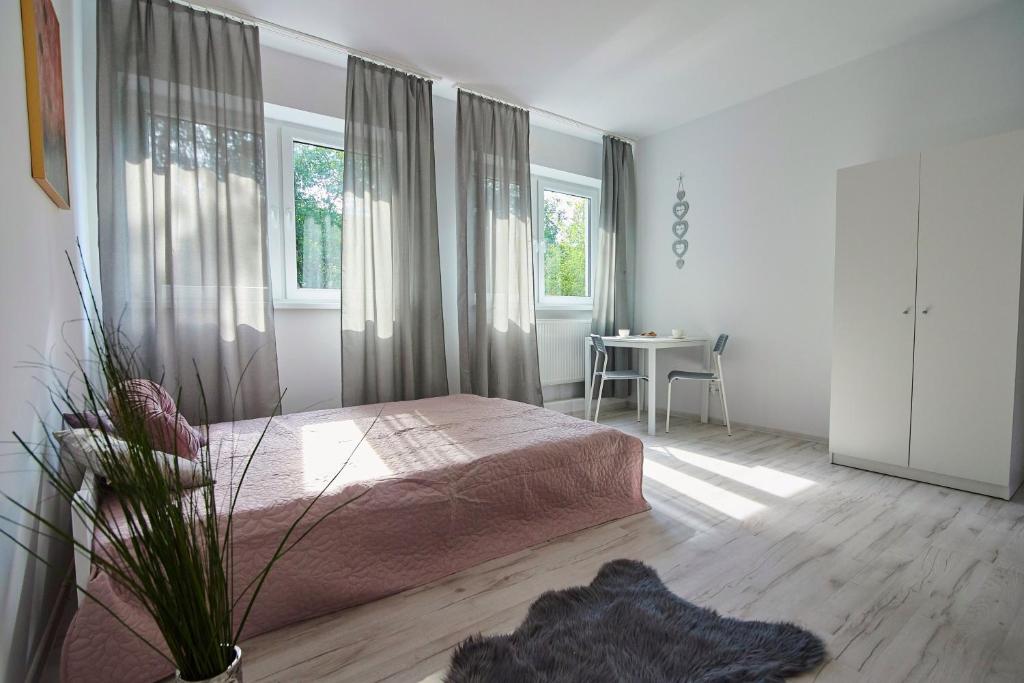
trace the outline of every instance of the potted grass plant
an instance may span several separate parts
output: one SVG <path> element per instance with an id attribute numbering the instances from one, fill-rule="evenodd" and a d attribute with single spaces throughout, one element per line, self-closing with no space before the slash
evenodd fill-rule
<path id="1" fill-rule="evenodd" d="M 75 283 L 86 317 L 87 340 L 91 352 L 89 362 L 72 352 L 73 376 L 52 383 L 50 393 L 55 409 L 84 419 L 87 413 L 100 413 L 112 397 L 119 408 L 117 435 L 102 427 L 87 432 L 88 466 L 107 481 L 106 495 L 114 496 L 123 514 L 118 521 L 107 516 L 101 507 L 85 505 L 77 496 L 82 471 L 47 453 L 61 452 L 60 435 L 49 434 L 49 448 L 32 446 L 15 433 L 18 442 L 61 499 L 95 528 L 94 536 L 104 549 L 76 540 L 65 526 L 43 516 L 4 492 L 4 496 L 34 524 L 4 516 L 8 525 L 27 527 L 89 554 L 93 565 L 110 576 L 145 609 L 158 628 L 164 643 L 153 643 L 86 590 L 87 599 L 93 599 L 174 667 L 179 681 L 242 682 L 242 652 L 238 644 L 250 614 L 275 563 L 327 517 L 365 494 L 367 489 L 322 514 L 310 515 L 310 510 L 336 480 L 360 444 L 354 446 L 337 471 L 284 532 L 268 562 L 244 585 L 237 585 L 233 571 L 233 515 L 249 469 L 273 418 L 268 418 L 258 442 L 242 457 L 229 486 L 214 487 L 216 472 L 213 449 L 207 443 L 194 461 L 174 458 L 156 449 L 144 426 L 145 416 L 136 402 L 118 393 L 143 374 L 130 343 L 117 330 L 104 326 L 88 277 L 81 281 L 75 275 Z M 48 562 L 10 530 L 0 527 L 0 533 L 41 562 Z"/>

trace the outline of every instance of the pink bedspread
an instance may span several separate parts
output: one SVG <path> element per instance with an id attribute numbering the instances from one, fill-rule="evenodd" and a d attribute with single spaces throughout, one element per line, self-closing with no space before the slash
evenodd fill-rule
<path id="1" fill-rule="evenodd" d="M 246 626 L 246 637 L 424 584 L 490 559 L 526 548 L 557 536 L 648 509 L 642 493 L 643 442 L 617 430 L 525 404 L 466 395 L 378 405 L 286 415 L 275 418 L 249 472 L 236 511 L 235 569 L 242 586 L 270 556 L 288 525 L 333 476 L 366 430 L 373 426 L 340 477 L 313 511 L 328 509 L 369 489 L 368 493 L 329 517 L 275 566 Z M 87 599 L 74 618 L 62 649 L 62 675 L 65 681 L 151 681 L 173 673 L 169 665 L 121 626 L 101 607 Z M 252 447 L 266 423 L 265 419 L 213 425 L 210 431 L 218 491 L 227 491 L 242 459 Z M 158 632 L 143 610 L 106 575 L 93 571 L 89 591 L 158 643 Z M 107 500 L 108 515 L 119 511 Z"/>

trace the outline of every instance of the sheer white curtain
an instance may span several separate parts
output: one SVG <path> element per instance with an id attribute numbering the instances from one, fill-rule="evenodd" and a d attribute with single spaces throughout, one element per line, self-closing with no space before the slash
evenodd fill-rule
<path id="1" fill-rule="evenodd" d="M 263 100 L 258 28 L 164 0 L 99 0 L 98 5 L 98 55 L 97 78 L 99 254 L 103 308 L 108 324 L 117 326 L 138 349 L 139 359 L 153 379 L 162 380 L 173 395 L 181 394 L 180 409 L 188 419 L 217 421 L 269 415 L 276 407 L 280 394 L 267 247 Z M 202 415 L 196 366 L 209 412 Z"/>
<path id="2" fill-rule="evenodd" d="M 448 394 L 443 328 L 436 194 L 431 82 L 351 56 L 348 61 L 345 138 L 344 211 L 342 250 L 342 399 L 345 406 Z"/>
<path id="3" fill-rule="evenodd" d="M 458 200 L 457 213 L 459 329 L 462 391 L 492 397 L 500 397 L 538 405 L 543 405 L 538 357 L 535 312 L 528 111 L 459 90 L 457 110 Z"/>

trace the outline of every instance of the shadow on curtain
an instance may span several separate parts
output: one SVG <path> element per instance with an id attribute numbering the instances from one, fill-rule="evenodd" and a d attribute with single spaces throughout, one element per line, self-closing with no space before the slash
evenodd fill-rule
<path id="1" fill-rule="evenodd" d="M 536 331 L 529 144 L 529 111 L 459 90 L 457 110 L 458 205 L 457 214 L 459 329 L 462 391 L 491 397 L 500 397 L 543 406 Z"/>
<path id="2" fill-rule="evenodd" d="M 100 0 L 98 4 L 98 202 L 101 291 L 106 324 L 118 327 L 138 350 L 139 361 L 153 379 L 162 380 L 180 400 L 179 408 L 186 419 L 217 421 L 270 415 L 280 397 L 267 245 L 263 101 L 258 28 L 164 0 Z M 209 411 L 202 415 L 196 367 Z"/>
<path id="3" fill-rule="evenodd" d="M 342 403 L 346 406 L 429 397 L 448 394 L 443 324 L 437 217 L 431 82 L 351 56 L 348 61 L 345 138 L 344 215 L 342 242 Z"/>

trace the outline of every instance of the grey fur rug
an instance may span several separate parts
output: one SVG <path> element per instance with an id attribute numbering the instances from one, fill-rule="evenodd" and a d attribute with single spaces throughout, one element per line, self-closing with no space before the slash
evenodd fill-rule
<path id="1" fill-rule="evenodd" d="M 815 668 L 824 659 L 825 646 L 817 636 L 792 624 L 736 620 L 691 604 L 670 592 L 653 569 L 638 561 L 618 560 L 605 564 L 590 585 L 543 593 L 532 605 L 524 622 L 511 634 L 467 639 L 454 651 L 446 683 L 592 682 L 605 681 L 735 683 L 746 681 L 773 683 Z"/>

